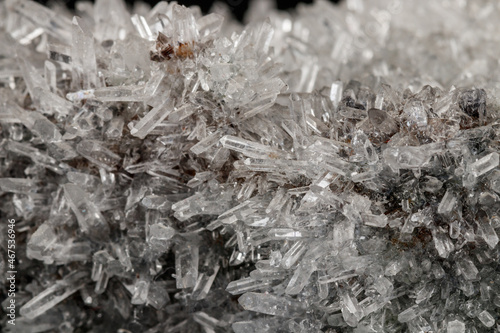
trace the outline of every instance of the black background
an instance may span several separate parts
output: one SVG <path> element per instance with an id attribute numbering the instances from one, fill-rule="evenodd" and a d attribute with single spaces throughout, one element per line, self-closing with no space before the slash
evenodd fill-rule
<path id="1" fill-rule="evenodd" d="M 237 19 L 242 20 L 244 14 L 248 7 L 250 0 L 217 0 L 226 3 Z M 177 0 L 178 3 L 187 6 L 198 5 L 202 10 L 205 14 L 209 10 L 212 5 L 216 0 Z M 276 1 L 278 9 L 286 10 L 294 8 L 299 3 L 312 3 L 314 0 L 266 0 L 269 1 Z M 61 2 L 67 4 L 70 8 L 74 8 L 75 1 L 71 1 L 55 0 L 56 2 Z M 160 1 L 157 0 L 146 0 L 142 2 L 148 3 L 153 6 Z M 54 2 L 54 0 L 40 0 L 36 2 L 46 4 L 52 2 Z M 126 3 L 131 5 L 134 1 L 126 0 Z M 339 0 L 329 0 L 334 3 L 339 2 Z"/>

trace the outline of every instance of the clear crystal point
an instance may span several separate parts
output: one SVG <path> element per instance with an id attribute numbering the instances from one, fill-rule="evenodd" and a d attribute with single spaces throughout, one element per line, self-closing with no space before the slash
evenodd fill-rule
<path id="1" fill-rule="evenodd" d="M 282 297 L 273 296 L 273 295 L 250 292 L 248 292 L 239 297 L 238 301 L 244 309 L 265 314 L 287 317 L 293 317 L 302 314 L 305 310 L 301 303 Z"/>

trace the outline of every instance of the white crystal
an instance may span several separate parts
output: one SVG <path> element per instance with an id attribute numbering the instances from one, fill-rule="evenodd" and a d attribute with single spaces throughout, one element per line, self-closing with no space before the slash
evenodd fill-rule
<path id="1" fill-rule="evenodd" d="M 149 284 L 149 282 L 141 280 L 138 280 L 135 285 L 131 301 L 132 304 L 145 304 L 148 298 Z"/>
<path id="2" fill-rule="evenodd" d="M 447 333 L 465 333 L 465 324 L 463 321 L 456 319 L 455 320 L 449 321 L 447 325 Z"/>

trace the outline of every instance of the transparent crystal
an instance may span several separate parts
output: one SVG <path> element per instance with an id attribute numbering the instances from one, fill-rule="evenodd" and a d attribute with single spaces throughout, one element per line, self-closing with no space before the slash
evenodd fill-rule
<path id="1" fill-rule="evenodd" d="M 176 284 L 179 289 L 195 287 L 198 277 L 199 248 L 194 245 L 191 245 L 180 248 L 178 246 L 175 251 L 175 266 Z"/>
<path id="2" fill-rule="evenodd" d="M 131 126 L 130 133 L 133 135 L 143 139 L 160 123 L 172 112 L 172 100 L 167 97 L 164 102 L 147 113 L 138 123 Z"/>
<path id="3" fill-rule="evenodd" d="M 454 194 L 449 190 L 448 190 L 443 197 L 438 207 L 438 213 L 443 214 L 448 214 L 452 212 L 457 202 L 457 200 Z"/>
<path id="4" fill-rule="evenodd" d="M 460 269 L 464 277 L 468 280 L 472 280 L 476 279 L 477 275 L 479 272 L 475 265 L 474 264 L 471 259 L 465 258 L 459 262 Z"/>
<path id="5" fill-rule="evenodd" d="M 242 294 L 246 292 L 258 290 L 263 289 L 270 285 L 270 281 L 259 281 L 249 277 L 238 280 L 235 280 L 230 282 L 227 287 L 226 290 L 233 295 Z"/>
<path id="6" fill-rule="evenodd" d="M 101 142 L 90 140 L 84 140 L 79 143 L 76 148 L 77 152 L 84 157 L 90 161 L 102 167 L 108 171 L 112 171 L 120 160 L 120 156 L 116 154 L 109 149 L 104 146 Z"/>
<path id="7" fill-rule="evenodd" d="M 86 22 L 75 16 L 72 21 L 72 64 L 77 78 L 82 81 L 82 89 L 89 89 L 97 87 L 97 69 L 94 45 L 94 39 L 90 28 L 86 26 Z"/>
<path id="8" fill-rule="evenodd" d="M 463 321 L 456 319 L 455 320 L 449 321 L 447 325 L 447 333 L 465 333 L 465 324 Z"/>
<path id="9" fill-rule="evenodd" d="M 34 192 L 38 187 L 35 181 L 31 179 L 19 178 L 0 178 L 0 190 L 4 192 L 21 193 Z"/>
<path id="10" fill-rule="evenodd" d="M 50 251 L 51 247 L 59 240 L 54 229 L 48 222 L 43 223 L 31 237 L 28 243 L 28 257 L 40 260 L 44 260 L 44 254 Z M 48 263 L 52 263 L 54 260 L 47 259 Z"/>
<path id="11" fill-rule="evenodd" d="M 35 318 L 41 315 L 56 305 L 64 300 L 84 286 L 88 277 L 88 273 L 83 271 L 71 273 L 60 280 L 58 280 L 52 285 L 37 295 L 25 304 L 19 310 L 21 315 L 29 319 Z"/>
<path id="12" fill-rule="evenodd" d="M 410 307 L 403 311 L 398 314 L 398 321 L 404 323 L 409 321 L 417 317 L 419 312 L 419 310 L 418 305 L 414 305 Z"/>
<path id="13" fill-rule="evenodd" d="M 313 265 L 303 264 L 296 268 L 294 273 L 285 291 L 287 294 L 292 295 L 298 294 L 305 286 L 308 283 L 309 279 L 314 271 L 315 270 Z"/>
<path id="14" fill-rule="evenodd" d="M 138 280 L 135 284 L 133 293 L 131 301 L 132 304 L 145 304 L 148 298 L 149 284 L 149 282 L 141 280 Z"/>
<path id="15" fill-rule="evenodd" d="M 244 309 L 256 312 L 285 317 L 294 317 L 303 314 L 305 310 L 304 306 L 299 302 L 282 297 L 273 296 L 273 295 L 250 292 L 247 292 L 241 296 L 238 300 L 239 303 Z"/>
<path id="16" fill-rule="evenodd" d="M 470 165 L 470 169 L 472 173 L 475 177 L 478 177 L 488 172 L 497 167 L 498 167 L 499 163 L 499 157 L 498 153 L 494 152 L 489 154 L 478 160 Z"/>
<path id="17" fill-rule="evenodd" d="M 70 184 L 63 185 L 65 197 L 68 203 L 76 217 L 79 225 L 81 229 L 84 233 L 88 233 L 100 238 L 104 237 L 105 238 L 109 232 L 109 227 L 107 222 L 95 204 L 91 201 L 86 193 L 81 188 L 76 185 Z"/>
<path id="18" fill-rule="evenodd" d="M 210 291 L 213 283 L 215 279 L 220 268 L 219 264 L 214 266 L 215 267 L 210 267 L 211 272 L 206 272 L 199 274 L 198 279 L 195 286 L 193 290 L 193 299 L 198 300 L 205 299 Z"/>
<path id="19" fill-rule="evenodd" d="M 477 317 L 481 322 L 484 326 L 489 327 L 493 327 L 495 324 L 495 320 L 491 314 L 487 311 L 485 310 L 480 313 L 479 314 Z"/>
<path id="20" fill-rule="evenodd" d="M 221 144 L 226 148 L 239 152 L 247 156 L 255 158 L 272 159 L 276 159 L 284 155 L 283 153 L 278 150 L 271 147 L 260 144 L 236 137 L 227 135 L 220 139 Z"/>

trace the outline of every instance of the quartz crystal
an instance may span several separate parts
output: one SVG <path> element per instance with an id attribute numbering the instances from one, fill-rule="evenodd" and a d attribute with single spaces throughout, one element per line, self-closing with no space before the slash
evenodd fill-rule
<path id="1" fill-rule="evenodd" d="M 244 5 L 239 1 L 218 2 L 205 14 L 198 6 L 186 7 L 174 1 L 160 1 L 152 7 L 140 1 L 129 7 L 121 0 L 76 1 L 74 11 L 53 0 L 46 6 L 30 0 L 0 0 L 0 229 L 0 273 L 16 270 L 16 327 L 2 319 L 0 332 L 241 333 L 407 333 L 477 333 L 498 331 L 500 326 L 500 126 L 499 5 L 495 0 L 465 1 L 342 0 L 337 5 L 325 0 L 310 1 L 289 12 L 279 11 L 272 0 L 252 0 L 243 24 L 232 17 L 232 10 Z M 15 219 L 16 261 L 10 268 L 8 222 Z M 8 280 L 2 279 L 3 290 L 9 290 Z M 10 300 L 2 301 L 4 312 Z"/>
<path id="2" fill-rule="evenodd" d="M 465 325 L 463 321 L 457 319 L 449 322 L 448 321 L 447 328 L 447 333 L 465 333 Z"/>
<path id="3" fill-rule="evenodd" d="M 242 295 L 238 300 L 238 301 L 244 309 L 267 314 L 288 317 L 294 317 L 300 315 L 305 311 L 304 307 L 301 303 L 281 297 L 274 296 L 272 295 L 249 292 Z"/>

